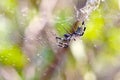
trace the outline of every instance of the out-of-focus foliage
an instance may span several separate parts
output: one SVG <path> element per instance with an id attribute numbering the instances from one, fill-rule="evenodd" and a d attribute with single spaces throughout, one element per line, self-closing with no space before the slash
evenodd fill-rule
<path id="1" fill-rule="evenodd" d="M 25 57 L 22 53 L 19 47 L 17 46 L 12 46 L 8 47 L 2 46 L 5 48 L 1 50 L 0 55 L 0 62 L 5 65 L 11 65 L 18 68 L 22 68 L 26 63 Z"/>
<path id="2" fill-rule="evenodd" d="M 100 4 L 99 8 L 92 12 L 88 19 L 88 20 L 85 21 L 86 26 L 86 30 L 84 35 L 82 36 L 84 37 L 79 38 L 78 37 L 76 41 L 71 42 L 70 47 L 63 58 L 59 67 L 59 63 L 58 66 L 57 70 L 55 70 L 55 74 L 52 77 L 53 80 L 74 80 L 81 79 L 81 78 L 85 80 L 96 80 L 100 78 L 99 80 L 110 80 L 108 79 L 102 79 L 106 74 L 109 78 L 110 77 L 112 76 L 108 74 L 105 72 L 111 73 L 110 70 L 116 70 L 116 66 L 120 65 L 119 61 L 120 59 L 120 1 L 118 0 L 105 0 Z M 21 4 L 20 3 L 21 0 L 0 0 L 0 66 L 11 66 L 16 68 L 20 68 L 22 70 L 18 72 L 20 73 L 21 75 L 24 71 L 23 67 L 26 67 L 28 59 L 22 51 L 23 47 L 24 33 L 29 24 L 34 17 L 34 16 L 38 15 L 39 9 L 38 3 L 41 3 L 41 0 L 28 0 L 29 2 L 29 6 L 27 7 L 22 8 Z M 63 8 L 65 4 L 62 5 L 57 7 L 53 13 L 55 17 L 55 22 L 54 27 L 57 32 L 58 32 L 58 36 L 62 36 L 70 31 L 71 27 L 74 22 L 75 13 L 73 9 L 70 4 L 67 8 Z M 52 48 L 45 47 L 42 49 L 37 49 L 35 57 L 35 61 L 31 62 L 33 66 L 37 66 L 37 72 L 35 68 L 35 75 L 33 80 L 37 80 L 37 78 L 44 74 L 45 70 L 49 69 L 51 63 L 55 60 L 54 58 L 56 57 L 54 53 L 51 49 Z M 119 71 L 114 75 L 115 79 L 113 80 L 117 80 L 120 79 L 118 75 Z M 118 76 L 116 79 L 116 75 Z"/>
<path id="3" fill-rule="evenodd" d="M 20 68 L 24 66 L 26 62 L 25 61 L 25 56 L 23 55 L 21 50 L 19 46 L 17 46 L 17 44 L 13 41 L 17 41 L 13 39 L 17 39 L 16 38 L 12 39 L 11 37 L 13 36 L 11 32 L 13 29 L 12 27 L 13 25 L 10 20 L 6 19 L 6 17 L 2 15 L 0 15 L 0 38 L 1 36 L 0 43 L 0 63 L 7 65 L 11 65 L 15 67 Z"/>
<path id="4" fill-rule="evenodd" d="M 18 5 L 16 0 L 3 0 L 5 1 L 2 0 L 0 4 L 0 13 L 2 13 L 6 15 L 8 16 L 6 17 L 11 17 L 11 18 L 15 16 L 16 15 L 17 5 Z"/>
<path id="5" fill-rule="evenodd" d="M 89 41 L 93 41 L 97 40 L 102 39 L 102 36 L 101 35 L 104 29 L 104 20 L 101 7 L 100 8 L 93 12 L 89 19 L 90 21 L 87 22 L 86 25 L 87 28 L 85 33 L 84 38 L 87 39 L 88 43 Z"/>
<path id="6" fill-rule="evenodd" d="M 22 46 L 20 46 L 18 45 L 22 42 L 20 41 L 23 37 L 23 33 L 19 33 L 24 31 L 20 31 L 22 30 L 22 28 L 26 27 L 32 18 L 36 13 L 37 12 L 34 7 L 30 9 L 29 10 L 28 13 L 24 13 L 24 15 L 21 15 L 20 13 L 19 6 L 18 8 L 19 2 L 16 0 L 1 0 L 0 3 L 0 39 L 1 37 L 0 42 L 0 63 L 4 65 L 9 65 L 19 68 L 21 68 L 26 64 L 27 60 L 25 57 L 25 56 L 21 50 L 22 50 Z M 27 12 L 26 10 L 28 10 L 28 9 L 25 8 L 24 11 Z"/>

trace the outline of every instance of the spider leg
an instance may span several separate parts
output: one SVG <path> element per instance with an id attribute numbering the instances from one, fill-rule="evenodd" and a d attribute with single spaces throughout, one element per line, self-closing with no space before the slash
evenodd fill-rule
<path id="1" fill-rule="evenodd" d="M 86 29 L 86 27 L 84 21 L 82 23 L 83 29 L 81 34 L 79 35 L 82 36 L 83 36 Z"/>
<path id="2" fill-rule="evenodd" d="M 84 32 L 83 32 L 79 35 L 82 36 L 84 35 Z"/>
<path id="3" fill-rule="evenodd" d="M 81 35 L 82 36 L 83 36 L 86 29 L 85 23 L 84 25 L 83 31 Z"/>
<path id="4" fill-rule="evenodd" d="M 59 42 L 58 45 L 59 47 L 63 47 L 63 43 L 61 42 Z"/>
<path id="5" fill-rule="evenodd" d="M 69 44 L 69 40 L 65 37 L 65 38 L 56 37 L 56 38 L 58 41 L 58 46 L 60 47 L 67 48 Z"/>
<path id="6" fill-rule="evenodd" d="M 85 26 L 83 30 L 84 30 L 85 32 L 86 28 Z"/>
<path id="7" fill-rule="evenodd" d="M 57 45 L 60 47 L 67 48 L 68 47 L 68 43 L 63 43 L 61 42 Z"/>
<path id="8" fill-rule="evenodd" d="M 65 41 L 65 38 L 56 37 L 57 42 L 61 42 Z"/>
<path id="9" fill-rule="evenodd" d="M 64 37 L 63 38 L 57 37 L 56 38 L 56 39 L 58 43 L 59 48 L 60 47 L 67 48 L 69 45 L 69 41 L 70 43 L 71 37 L 74 35 L 72 34 L 64 34 Z"/>
<path id="10" fill-rule="evenodd" d="M 58 39 L 61 40 L 63 39 L 59 37 L 58 37 L 56 37 L 57 41 Z"/>
<path id="11" fill-rule="evenodd" d="M 63 43 L 63 47 L 66 48 L 69 46 L 69 43 Z"/>
<path id="12" fill-rule="evenodd" d="M 83 28 L 83 31 L 87 30 L 86 29 L 85 22 L 83 20 L 82 24 Z"/>
<path id="13" fill-rule="evenodd" d="M 60 47 L 64 47 L 62 45 L 58 45 Z"/>
<path id="14" fill-rule="evenodd" d="M 67 45 L 62 46 L 65 48 L 66 48 L 69 46 Z"/>
<path id="15" fill-rule="evenodd" d="M 85 25 L 85 22 L 83 20 L 82 25 Z"/>

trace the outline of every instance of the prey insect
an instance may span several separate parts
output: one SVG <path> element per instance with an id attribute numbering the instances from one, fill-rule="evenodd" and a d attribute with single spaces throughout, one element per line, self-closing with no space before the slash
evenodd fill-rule
<path id="1" fill-rule="evenodd" d="M 69 32 L 71 33 L 64 34 L 64 37 L 63 38 L 59 37 L 56 37 L 57 43 L 58 41 L 58 46 L 61 47 L 65 48 L 69 47 L 70 41 L 72 40 L 76 40 L 76 37 L 80 36 L 84 36 L 83 35 L 86 29 L 84 21 L 83 21 L 81 26 L 79 26 L 80 22 L 78 21 L 76 21 L 72 28 L 73 29 Z"/>

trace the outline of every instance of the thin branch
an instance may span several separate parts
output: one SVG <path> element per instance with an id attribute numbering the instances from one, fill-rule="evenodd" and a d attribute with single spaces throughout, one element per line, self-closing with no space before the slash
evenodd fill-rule
<path id="1" fill-rule="evenodd" d="M 24 40 L 23 49 L 24 53 L 31 58 L 35 55 L 35 52 L 39 42 L 38 41 L 38 36 L 42 31 L 47 23 L 51 20 L 52 13 L 55 5 L 56 5 L 57 0 L 49 0 L 51 1 L 47 0 L 42 0 L 40 7 L 40 14 L 39 14 L 31 21 L 29 25 L 26 29 L 25 32 L 25 36 Z M 49 5 L 50 4 L 52 5 Z"/>
<path id="2" fill-rule="evenodd" d="M 42 80 L 48 80 L 48 79 L 54 72 L 56 68 L 62 60 L 62 58 L 65 54 L 68 49 L 60 48 L 56 47 L 56 45 L 55 36 L 52 34 L 56 33 L 54 31 L 54 29 L 52 29 L 52 25 L 53 26 L 51 22 L 52 14 L 53 11 L 56 4 L 57 0 L 42 0 L 42 2 L 39 9 L 40 9 L 40 14 L 36 16 L 27 28 L 26 27 L 25 36 L 23 50 L 31 59 L 35 54 L 35 52 L 39 42 L 38 41 L 38 35 L 42 34 L 43 29 L 44 31 L 44 35 L 48 41 L 49 46 L 50 46 L 53 51 L 54 53 L 55 51 L 55 58 L 53 62 L 49 67 L 48 65 L 48 69 L 43 72 L 46 74 L 41 77 Z M 79 13 L 80 14 L 76 15 L 76 21 L 74 22 L 79 21 L 81 22 L 87 19 L 91 12 L 97 8 L 99 6 L 100 0 L 87 0 L 86 5 L 78 11 Z M 52 32 L 48 30 L 53 30 L 53 32 Z"/>
<path id="3" fill-rule="evenodd" d="M 48 22 L 50 22 L 52 14 L 53 11 L 56 4 L 57 0 L 42 0 L 40 5 L 39 8 L 40 10 L 38 15 L 32 20 L 27 28 L 26 27 L 24 38 L 23 48 L 23 52 L 30 58 L 29 60 L 31 61 L 32 60 L 27 67 L 27 69 L 26 67 L 24 71 L 25 77 L 25 78 L 29 79 L 33 78 L 30 76 L 34 76 L 35 69 L 36 67 L 33 63 L 34 60 L 33 59 L 35 55 L 37 48 L 39 44 L 39 41 L 38 36 L 42 37 L 42 35 L 41 35 L 44 28 Z M 30 73 L 27 72 L 31 72 L 34 74 L 30 75 L 28 76 L 30 77 L 26 76 Z M 54 43 L 55 45 L 55 40 Z"/>
<path id="4" fill-rule="evenodd" d="M 50 80 L 50 79 L 52 76 L 54 72 L 61 63 L 63 60 L 64 55 L 65 56 L 67 49 L 62 49 L 64 48 L 60 49 L 59 49 L 55 56 L 54 60 L 51 65 L 48 66 L 48 69 L 45 70 L 40 80 Z"/>
<path id="5" fill-rule="evenodd" d="M 78 10 L 78 15 L 76 15 L 76 20 L 81 21 L 81 22 L 87 19 L 91 13 L 91 12 L 95 10 L 99 7 L 100 3 L 100 0 L 87 0 L 86 5 L 82 8 Z"/>
<path id="6" fill-rule="evenodd" d="M 74 24 L 77 22 L 78 22 L 78 23 L 83 21 L 86 20 L 93 10 L 97 9 L 98 5 L 99 7 L 100 1 L 101 0 L 88 0 L 86 3 L 86 4 L 83 8 L 79 9 L 79 13 L 80 14 L 76 15 L 76 20 Z M 43 75 L 41 79 L 46 80 L 50 79 L 51 76 L 55 70 L 58 65 L 61 65 L 59 64 L 62 60 L 62 58 L 65 54 L 68 49 L 60 48 L 62 49 L 58 48 L 56 53 L 55 58 L 53 62 L 44 73 L 46 74 L 44 75 Z M 49 39 L 50 41 L 50 38 Z"/>

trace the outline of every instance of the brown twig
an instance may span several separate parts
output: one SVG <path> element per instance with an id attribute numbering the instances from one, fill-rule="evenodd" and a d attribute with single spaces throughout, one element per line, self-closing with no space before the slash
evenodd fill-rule
<path id="1" fill-rule="evenodd" d="M 53 34 L 54 32 L 55 34 L 54 29 L 52 29 L 52 25 L 53 26 L 51 22 L 52 14 L 53 11 L 56 4 L 57 0 L 42 0 L 42 2 L 40 6 L 40 8 L 39 8 L 41 13 L 33 19 L 33 20 L 27 28 L 26 27 L 25 36 L 23 50 L 31 59 L 35 54 L 36 49 L 38 45 L 38 41 L 37 39 L 39 34 L 40 34 L 44 29 L 46 38 L 48 41 L 49 45 L 55 54 L 55 58 L 53 62 L 49 67 L 48 65 L 48 69 L 43 72 L 47 75 L 44 75 L 40 78 L 43 80 L 49 80 L 47 79 L 51 76 L 58 65 L 62 60 L 62 58 L 65 54 L 67 50 L 67 49 L 55 47 L 57 46 L 54 44 L 56 44 L 55 37 Z M 76 16 L 76 21 L 82 22 L 83 21 L 87 19 L 91 12 L 97 8 L 99 4 L 100 0 L 87 0 L 86 5 L 82 8 L 78 10 L 78 14 Z M 53 30 L 53 32 L 49 31 L 49 30 Z"/>
<path id="2" fill-rule="evenodd" d="M 79 13 L 77 17 L 76 15 L 76 19 L 77 23 L 79 23 L 85 20 L 86 18 L 87 20 L 87 18 L 93 10 L 94 10 L 98 7 L 99 3 L 100 0 L 93 0 L 93 2 L 92 2 L 89 0 L 88 0 L 86 4 L 83 8 L 79 10 Z M 68 50 L 66 49 L 59 49 L 58 47 L 57 51 L 56 56 L 53 62 L 49 67 L 44 73 L 46 74 L 44 75 L 43 75 L 41 79 L 44 80 L 48 80 L 51 76 L 54 71 L 58 65 L 62 60 L 59 58 L 61 58 L 66 54 L 64 53 Z M 96 8 L 96 6 L 97 6 L 97 7 Z M 75 21 L 75 23 L 76 23 L 76 22 Z M 58 58 L 58 56 L 59 56 L 59 57 Z"/>
<path id="3" fill-rule="evenodd" d="M 51 62 L 53 63 L 48 66 L 48 69 L 45 70 L 40 80 L 49 80 L 52 76 L 58 65 L 60 65 L 61 61 L 63 61 L 63 58 L 67 50 L 68 49 L 64 49 L 62 48 L 58 50 L 57 54 L 56 54 L 53 62 Z M 44 76 L 44 74 L 45 74 L 45 75 Z"/>
<path id="4" fill-rule="evenodd" d="M 34 55 L 36 50 L 36 48 L 38 45 L 38 36 L 42 31 L 47 23 L 52 19 L 53 18 L 51 18 L 54 7 L 56 4 L 57 0 L 52 0 L 50 1 L 46 0 L 42 0 L 40 7 L 40 14 L 39 14 L 31 21 L 29 25 L 26 29 L 25 32 L 25 36 L 24 40 L 23 49 L 24 53 L 26 53 L 28 57 L 29 56 L 31 59 Z M 48 5 L 48 3 L 50 4 L 52 5 Z"/>
<path id="5" fill-rule="evenodd" d="M 38 45 L 39 41 L 38 36 L 42 34 L 41 33 L 48 22 L 50 22 L 53 10 L 54 10 L 54 6 L 56 5 L 57 0 L 49 0 L 51 1 L 47 0 L 42 0 L 40 6 L 39 5 L 40 12 L 30 23 L 28 27 L 26 28 L 25 33 L 23 47 L 23 52 L 29 57 L 30 61 L 32 60 L 31 64 L 30 62 L 26 69 L 24 71 L 25 77 L 27 80 L 34 77 L 31 77 L 34 75 L 35 69 L 36 68 L 34 64 L 33 66 L 33 61 L 34 61 L 33 59 L 35 55 Z M 33 72 L 32 73 L 28 78 L 27 74 L 29 74 L 29 72 Z M 49 5 L 50 4 L 52 5 Z"/>

